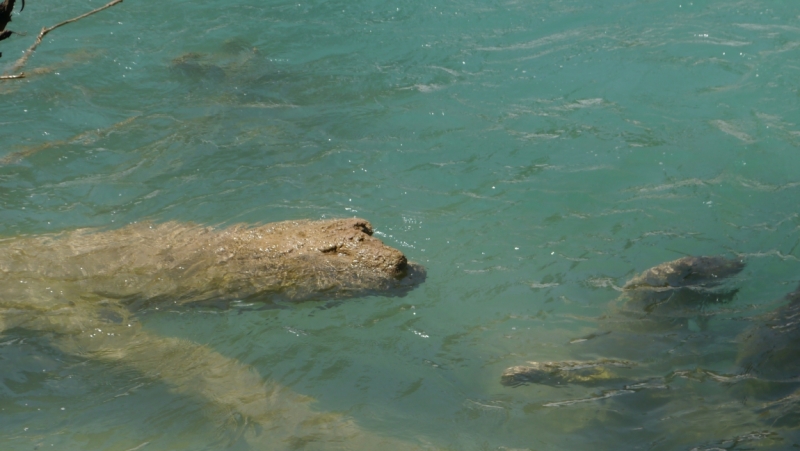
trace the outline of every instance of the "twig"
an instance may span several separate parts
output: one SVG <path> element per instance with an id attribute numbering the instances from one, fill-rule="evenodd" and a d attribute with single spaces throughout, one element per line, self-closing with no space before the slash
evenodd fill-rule
<path id="1" fill-rule="evenodd" d="M 59 27 L 76 21 L 101 11 L 122 2 L 124 0 L 114 0 L 103 6 L 75 18 L 69 19 L 48 28 L 46 27 L 42 29 L 34 43 L 16 63 L 12 67 L 8 72 L 15 72 L 22 68 L 30 56 L 42 41 L 44 36 L 51 31 Z M 13 76 L 10 78 L 22 78 Z"/>
<path id="2" fill-rule="evenodd" d="M 15 0 L 5 0 L 0 6 L 0 31 L 3 31 L 9 22 L 11 22 L 12 11 L 13 11 Z M 20 9 L 20 13 L 24 7 L 24 0 L 23 0 L 22 5 L 22 9 Z"/>
<path id="3" fill-rule="evenodd" d="M 18 73 L 20 74 L 6 75 L 0 75 L 0 80 L 14 79 L 18 79 L 25 78 L 25 73 Z"/>

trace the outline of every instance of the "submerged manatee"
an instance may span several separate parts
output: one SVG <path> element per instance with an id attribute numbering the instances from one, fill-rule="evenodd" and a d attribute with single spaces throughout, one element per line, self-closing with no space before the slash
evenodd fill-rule
<path id="1" fill-rule="evenodd" d="M 420 266 L 408 263 L 404 255 L 373 237 L 370 223 L 360 218 L 322 221 L 287 221 L 255 227 L 236 225 L 222 229 L 175 222 L 160 224 L 138 223 L 116 230 L 101 232 L 85 229 L 54 235 L 0 240 L 0 285 L 4 294 L 0 304 L 0 311 L 12 309 L 45 311 L 72 306 L 88 306 L 93 301 L 118 304 L 136 308 L 142 305 L 163 302 L 182 304 L 201 301 L 224 301 L 253 298 L 265 300 L 304 300 L 318 296 L 331 297 L 352 296 L 371 291 L 389 292 L 407 290 L 425 273 Z"/>
<path id="2" fill-rule="evenodd" d="M 744 264 L 741 260 L 729 259 L 719 256 L 689 256 L 660 264 L 647 270 L 631 279 L 623 286 L 623 290 L 630 291 L 645 289 L 655 289 L 706 288 L 716 286 L 726 278 L 736 275 L 744 268 Z"/>
<path id="3" fill-rule="evenodd" d="M 603 322 L 607 326 L 628 332 L 666 330 L 685 327 L 690 319 L 702 320 L 701 309 L 707 305 L 731 299 L 736 291 L 714 289 L 726 279 L 739 273 L 744 267 L 743 261 L 716 256 L 695 257 L 689 256 L 657 265 L 632 278 L 621 288 L 622 294 L 612 304 L 612 314 Z M 589 361 L 534 362 L 509 368 L 501 375 L 501 384 L 509 386 L 537 383 L 551 385 L 574 384 L 590 385 L 625 380 L 625 378 L 614 372 L 614 368 L 629 368 L 636 365 L 626 360 L 601 359 Z"/>
<path id="4" fill-rule="evenodd" d="M 746 373 L 766 380 L 777 380 L 796 379 L 800 377 L 800 285 L 796 290 L 783 297 L 786 304 L 767 314 L 758 319 L 755 326 L 743 333 L 741 337 L 741 344 L 738 357 L 738 364 L 744 369 Z"/>
<path id="5" fill-rule="evenodd" d="M 683 328 L 687 326 L 689 320 L 696 320 L 702 328 L 707 318 L 701 314 L 706 307 L 729 301 L 735 296 L 738 290 L 719 286 L 727 279 L 741 272 L 745 264 L 740 260 L 716 256 L 689 256 L 657 265 L 632 278 L 622 288 L 622 295 L 612 303 L 612 322 L 617 322 L 617 328 L 622 322 L 631 331 L 650 331 Z"/>
<path id="6" fill-rule="evenodd" d="M 755 324 L 740 335 L 740 343 L 737 364 L 742 370 L 743 384 L 737 391 L 743 399 L 753 399 L 761 403 L 758 413 L 763 420 L 777 426 L 786 426 L 795 429 L 800 425 L 800 286 L 783 298 L 784 305 L 755 319 Z"/>
<path id="7" fill-rule="evenodd" d="M 155 335 L 141 328 L 134 313 L 144 306 L 256 299 L 266 301 L 299 301 L 308 299 L 350 297 L 370 293 L 403 294 L 425 279 L 424 267 L 408 262 L 404 255 L 373 237 L 372 225 L 361 218 L 317 221 L 288 221 L 252 227 L 244 225 L 216 228 L 173 222 L 161 224 L 139 223 L 115 230 L 100 231 L 88 229 L 43 236 L 0 239 L 0 334 L 18 328 L 39 332 L 61 351 L 97 360 L 127 365 L 148 377 L 166 382 L 174 391 L 196 397 L 207 405 L 206 410 L 225 427 L 242 420 L 252 427 L 242 436 L 259 449 L 325 449 L 331 443 L 347 444 L 350 448 L 375 449 L 382 448 L 419 449 L 411 444 L 365 432 L 344 416 L 316 412 L 310 408 L 308 400 L 260 377 L 251 367 L 217 353 L 208 347 L 181 339 Z"/>
<path id="8" fill-rule="evenodd" d="M 710 379 L 729 387 L 735 385 L 731 393 L 745 401 L 757 401 L 755 412 L 760 420 L 775 426 L 784 426 L 794 430 L 800 423 L 800 286 L 781 300 L 782 306 L 753 320 L 754 325 L 739 335 L 735 374 L 725 375 L 698 368 L 678 372 L 699 380 Z M 726 279 L 739 273 L 745 267 L 742 261 L 716 257 L 686 257 L 658 265 L 634 277 L 621 288 L 622 294 L 614 303 L 613 312 L 604 324 L 611 324 L 628 334 L 624 338 L 633 341 L 651 331 L 673 333 L 680 328 L 686 330 L 690 318 L 702 326 L 704 306 L 730 300 L 737 291 L 719 287 Z M 501 375 L 501 384 L 515 386 L 533 383 L 555 386 L 571 384 L 589 386 L 620 384 L 630 392 L 649 385 L 666 389 L 670 376 L 647 377 L 646 382 L 632 380 L 620 371 L 637 365 L 625 360 L 600 359 L 583 361 L 534 362 L 509 368 Z"/>
<path id="9" fill-rule="evenodd" d="M 635 365 L 631 362 L 621 360 L 602 359 L 590 361 L 530 362 L 526 365 L 510 367 L 501 375 L 501 384 L 509 386 L 517 386 L 532 383 L 556 386 L 576 383 L 579 384 L 592 385 L 620 380 L 619 376 L 611 372 L 609 368 L 617 367 L 628 368 Z"/>

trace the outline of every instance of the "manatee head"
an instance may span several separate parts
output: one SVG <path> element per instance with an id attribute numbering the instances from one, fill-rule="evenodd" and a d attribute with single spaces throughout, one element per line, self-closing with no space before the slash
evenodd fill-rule
<path id="1" fill-rule="evenodd" d="M 424 281 L 426 277 L 425 267 L 409 262 L 402 252 L 385 244 L 373 235 L 375 230 L 368 221 L 357 218 L 342 219 L 315 221 L 287 221 L 250 229 L 234 229 L 229 233 L 236 239 L 239 270 L 235 271 L 241 277 L 245 277 L 255 290 L 255 294 L 283 297 L 293 300 L 302 300 L 322 297 L 331 298 L 361 296 L 370 294 L 393 295 L 403 295 Z"/>
<path id="2" fill-rule="evenodd" d="M 719 284 L 725 279 L 739 273 L 745 267 L 742 259 L 730 259 L 719 256 L 690 256 L 657 265 L 634 277 L 623 286 L 624 290 L 655 288 L 710 287 Z"/>

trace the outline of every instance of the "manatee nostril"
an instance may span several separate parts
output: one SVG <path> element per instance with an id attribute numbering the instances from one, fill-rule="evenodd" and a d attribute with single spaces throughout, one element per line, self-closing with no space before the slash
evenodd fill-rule
<path id="1" fill-rule="evenodd" d="M 409 267 L 407 258 L 404 256 L 402 256 L 396 267 L 400 270 L 405 270 Z"/>
<path id="2" fill-rule="evenodd" d="M 339 246 L 335 244 L 332 244 L 319 248 L 319 251 L 325 254 L 336 253 L 339 247 Z"/>
<path id="3" fill-rule="evenodd" d="M 354 221 L 353 226 L 354 228 L 368 235 L 373 235 L 373 230 L 371 224 L 367 221 L 363 220 L 359 220 L 355 222 Z"/>

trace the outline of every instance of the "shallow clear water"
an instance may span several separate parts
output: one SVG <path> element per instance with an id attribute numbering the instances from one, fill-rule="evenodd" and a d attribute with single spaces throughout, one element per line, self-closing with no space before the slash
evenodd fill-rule
<path id="1" fill-rule="evenodd" d="M 737 335 L 798 285 L 800 97 L 800 14 L 794 1 L 426 1 L 128 1 L 50 33 L 24 68 L 29 78 L 0 83 L 0 236 L 35 234 L 88 226 L 114 227 L 145 219 L 192 221 L 210 225 L 358 215 L 371 221 L 382 239 L 429 269 L 427 282 L 403 298 L 357 298 L 340 304 L 306 303 L 283 309 L 145 311 L 140 320 L 152 332 L 194 340 L 250 365 L 264 377 L 316 399 L 315 409 L 345 413 L 366 430 L 444 449 L 785 449 L 800 442 L 796 405 L 784 417 L 763 408 L 764 400 L 750 396 L 745 382 L 720 382 L 706 373 L 736 375 Z M 59 353 L 48 346 L 48 336 L 13 330 L 0 343 L 0 438 L 3 450 L 57 449 L 102 450 L 251 449 L 241 440 L 221 438 L 199 403 L 131 370 Z M 708 313 L 708 321 L 670 334 L 654 331 L 569 343 L 603 327 L 597 324 L 627 278 L 653 265 L 685 255 L 724 254 L 746 258 L 748 266 L 733 284 L 741 289 L 731 302 Z M 595 387 L 501 386 L 502 370 L 526 361 L 622 357 L 640 363 L 630 374 L 634 382 L 660 380 L 649 388 L 627 390 L 620 384 Z M 55 3 L 30 1 L 8 28 L 22 33 L 0 43 L 0 70 L 7 70 L 42 28 L 104 4 L 94 1 Z M 789 381 L 776 388 L 775 399 L 792 393 L 799 383 Z"/>

